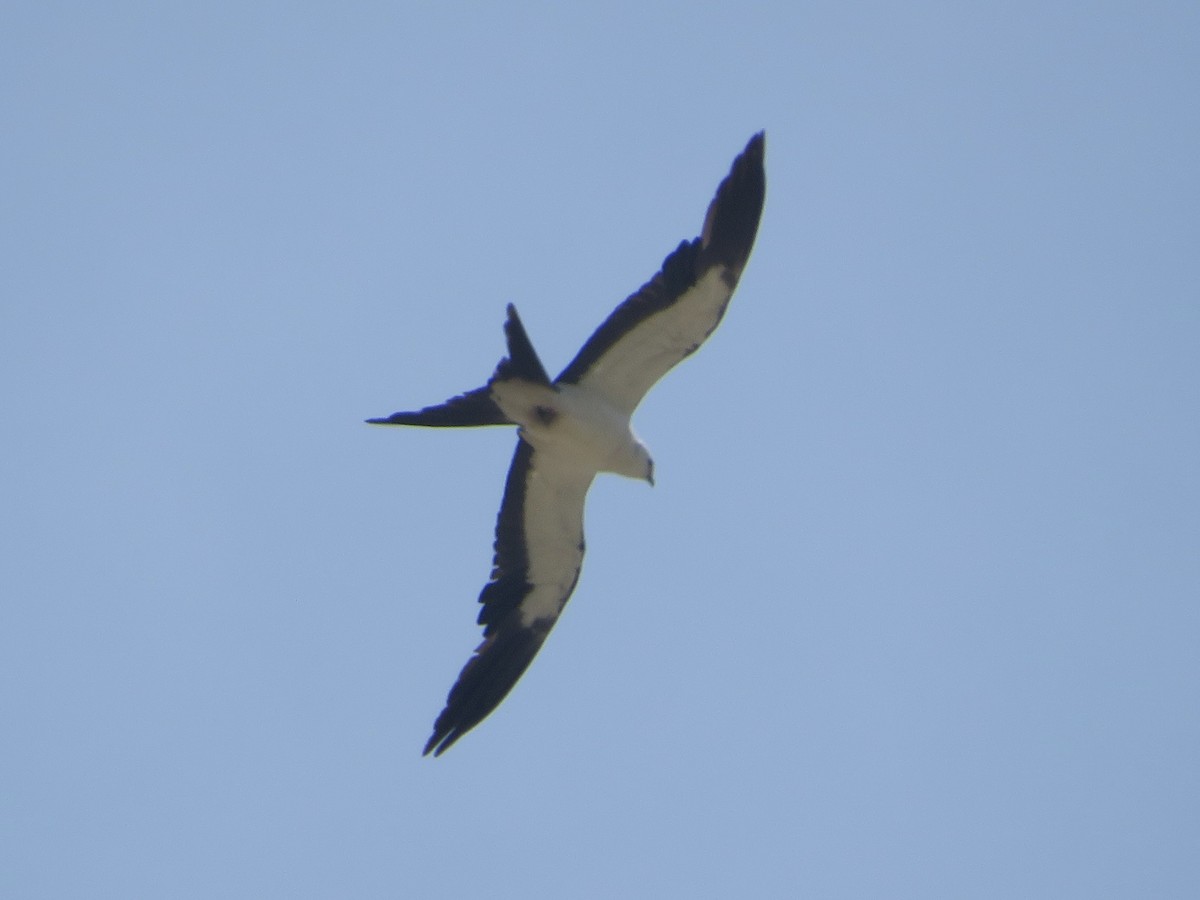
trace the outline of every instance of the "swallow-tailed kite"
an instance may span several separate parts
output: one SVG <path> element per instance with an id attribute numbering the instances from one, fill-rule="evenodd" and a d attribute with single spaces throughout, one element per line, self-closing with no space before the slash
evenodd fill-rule
<path id="1" fill-rule="evenodd" d="M 483 640 L 453 686 L 423 753 L 439 755 L 496 708 L 524 673 L 560 615 L 579 578 L 584 551 L 583 512 L 586 493 L 596 473 L 609 472 L 653 483 L 653 461 L 630 427 L 630 417 L 648 390 L 671 368 L 698 348 L 719 323 L 752 250 L 764 200 L 764 133 L 758 133 L 736 159 L 708 208 L 700 237 L 682 243 L 665 259 L 659 273 L 613 311 L 556 379 L 549 379 L 511 303 L 504 326 L 508 352 L 486 385 L 436 406 L 367 421 L 376 424 L 454 427 L 516 424 L 519 436 L 497 521 L 493 570 L 479 597 Z"/>

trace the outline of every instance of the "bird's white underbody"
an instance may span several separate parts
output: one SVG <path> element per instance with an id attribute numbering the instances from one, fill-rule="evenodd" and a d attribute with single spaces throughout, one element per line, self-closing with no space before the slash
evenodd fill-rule
<path id="1" fill-rule="evenodd" d="M 621 413 L 604 395 L 590 388 L 572 385 L 546 387 L 519 380 L 493 384 L 492 395 L 508 417 L 518 424 L 520 436 L 537 450 L 539 463 L 588 474 L 589 478 L 602 471 L 652 482 L 653 464 L 647 449 L 632 431 L 630 415 Z"/>

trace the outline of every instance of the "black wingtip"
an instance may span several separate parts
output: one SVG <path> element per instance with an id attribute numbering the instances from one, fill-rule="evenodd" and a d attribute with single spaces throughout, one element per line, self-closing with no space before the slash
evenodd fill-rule
<path id="1" fill-rule="evenodd" d="M 742 153 L 734 161 L 728 175 L 721 183 L 707 212 L 701 237 L 702 249 L 700 269 L 715 262 L 728 266 L 736 278 L 744 268 L 754 244 L 765 199 L 765 131 L 760 131 L 750 139 Z"/>
<path id="2" fill-rule="evenodd" d="M 507 696 L 532 662 L 555 620 L 551 619 L 528 628 L 513 620 L 490 632 L 464 667 L 449 694 L 445 707 L 436 720 L 433 732 L 423 750 L 423 756 L 439 756 L 496 709 Z"/>
<path id="3" fill-rule="evenodd" d="M 734 162 L 732 168 L 736 170 L 740 162 L 744 160 L 749 164 L 762 168 L 765 154 L 765 130 L 760 130 L 750 138 L 742 152 Z"/>
<path id="4" fill-rule="evenodd" d="M 435 758 L 441 755 L 448 746 L 438 748 L 435 752 L 433 752 L 442 736 L 435 732 L 426 744 L 422 752 L 423 757 L 429 756 L 432 751 Z"/>

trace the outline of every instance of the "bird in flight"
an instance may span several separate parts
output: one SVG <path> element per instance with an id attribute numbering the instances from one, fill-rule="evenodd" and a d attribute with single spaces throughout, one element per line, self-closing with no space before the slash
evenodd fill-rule
<path id="1" fill-rule="evenodd" d="M 583 512 L 586 493 L 598 472 L 609 472 L 653 483 L 653 460 L 630 426 L 631 415 L 650 388 L 671 368 L 696 350 L 719 324 L 751 252 L 765 199 L 764 133 L 752 137 L 715 193 L 698 238 L 683 242 L 666 257 L 658 273 L 614 310 L 557 378 L 551 380 L 535 352 L 514 306 L 509 303 L 504 328 L 508 352 L 485 385 L 434 406 L 366 421 L 373 424 L 448 427 L 517 425 L 518 439 L 497 521 L 492 574 L 479 597 L 483 641 L 459 674 L 423 752 L 440 755 L 499 706 L 532 661 L 563 610 L 578 581 L 584 554 Z"/>

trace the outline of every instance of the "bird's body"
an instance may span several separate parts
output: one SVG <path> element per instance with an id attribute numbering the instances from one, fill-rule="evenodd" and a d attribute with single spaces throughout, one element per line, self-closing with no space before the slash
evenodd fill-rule
<path id="1" fill-rule="evenodd" d="M 560 458 L 564 467 L 594 474 L 606 472 L 643 480 L 652 480 L 652 463 L 647 450 L 631 429 L 630 416 L 621 412 L 605 397 L 585 387 L 568 385 L 546 388 L 519 381 L 499 382 L 493 386 L 493 396 L 504 413 L 519 426 L 519 435 L 542 455 Z"/>
<path id="2" fill-rule="evenodd" d="M 433 407 L 369 421 L 373 423 L 436 426 L 517 425 L 519 437 L 497 522 L 493 573 L 480 596 L 484 640 L 459 675 L 424 752 L 439 755 L 501 703 L 532 660 L 561 613 L 578 580 L 584 552 L 583 509 L 587 491 L 597 473 L 608 472 L 653 483 L 653 460 L 631 428 L 631 416 L 647 391 L 673 366 L 695 350 L 718 325 L 752 249 L 765 193 L 763 162 L 764 136 L 754 136 L 716 192 L 699 238 L 680 244 L 652 280 L 621 304 L 589 339 L 556 380 L 550 381 L 511 303 L 505 325 L 508 353 L 486 385 Z"/>

